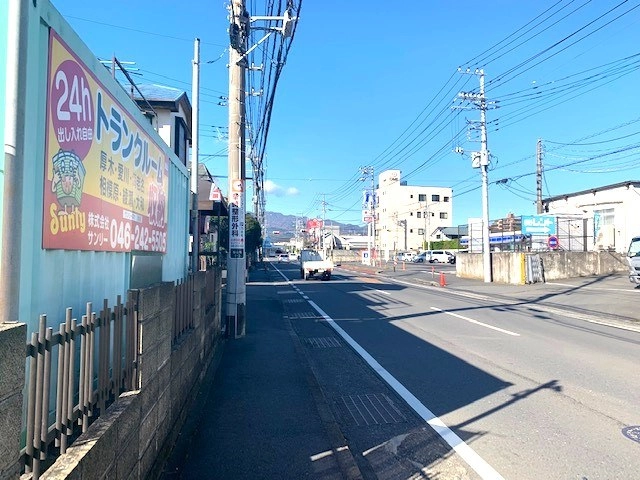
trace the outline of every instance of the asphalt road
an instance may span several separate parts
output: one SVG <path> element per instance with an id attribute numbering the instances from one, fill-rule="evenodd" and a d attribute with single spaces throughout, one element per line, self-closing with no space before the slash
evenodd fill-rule
<path id="1" fill-rule="evenodd" d="M 297 263 L 274 264 L 306 298 L 310 309 L 318 313 L 377 373 L 407 406 L 440 434 L 476 472 L 479 478 L 533 479 L 577 479 L 581 480 L 638 478 L 640 470 L 640 445 L 626 429 L 640 424 L 640 376 L 637 369 L 640 356 L 640 334 L 585 321 L 557 312 L 542 311 L 527 303 L 480 299 L 474 296 L 453 295 L 444 289 L 410 284 L 430 271 L 430 265 L 412 265 L 398 271 L 403 284 L 384 277 L 371 278 L 338 270 L 330 282 L 300 280 Z M 367 463 L 367 453 L 379 446 L 381 439 L 401 446 L 403 435 L 383 439 L 375 429 L 357 428 L 338 416 L 353 451 L 361 455 L 360 462 Z M 338 380 L 324 377 L 319 365 L 320 384 L 331 399 L 341 387 Z"/>

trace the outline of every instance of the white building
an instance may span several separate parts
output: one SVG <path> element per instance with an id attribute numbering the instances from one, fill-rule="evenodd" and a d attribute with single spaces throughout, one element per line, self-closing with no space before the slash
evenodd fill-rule
<path id="1" fill-rule="evenodd" d="M 585 225 L 586 250 L 592 250 L 610 249 L 621 253 L 626 252 L 630 239 L 634 236 L 640 235 L 640 222 L 638 214 L 640 210 L 640 181 L 626 181 L 614 184 L 543 199 L 544 212 L 558 217 L 559 225 L 563 216 L 583 219 L 579 223 Z"/>
<path id="2" fill-rule="evenodd" d="M 435 236 L 442 227 L 452 227 L 452 189 L 448 187 L 411 186 L 401 181 L 401 170 L 388 170 L 381 173 L 378 177 L 379 182 L 376 192 L 377 203 L 376 210 L 376 238 L 375 243 L 381 258 L 388 259 L 392 257 L 394 252 L 411 250 L 418 251 L 424 249 L 431 242 L 436 240 Z"/>

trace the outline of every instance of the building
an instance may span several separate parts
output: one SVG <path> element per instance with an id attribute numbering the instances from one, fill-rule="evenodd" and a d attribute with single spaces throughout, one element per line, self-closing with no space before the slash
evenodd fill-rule
<path id="1" fill-rule="evenodd" d="M 586 250 L 614 250 L 621 253 L 625 252 L 632 237 L 640 234 L 640 223 L 637 212 L 640 211 L 640 181 L 627 181 L 542 199 L 544 213 L 557 217 L 560 228 L 561 217 L 570 218 L 577 226 L 584 225 Z"/>
<path id="2" fill-rule="evenodd" d="M 161 85 L 149 84 L 138 85 L 133 97 L 138 106 L 151 121 L 153 126 L 161 137 L 181 161 L 183 165 L 188 166 L 188 154 L 191 141 L 191 124 L 192 108 L 186 92 L 182 90 Z"/>
<path id="3" fill-rule="evenodd" d="M 376 207 L 375 244 L 381 258 L 388 259 L 392 257 L 394 252 L 410 250 L 416 251 L 427 248 L 431 242 L 436 240 L 441 228 L 452 226 L 452 189 L 448 187 L 416 186 L 411 186 L 401 180 L 401 170 L 388 170 L 381 173 L 378 178 L 379 182 L 376 191 L 377 203 Z"/>

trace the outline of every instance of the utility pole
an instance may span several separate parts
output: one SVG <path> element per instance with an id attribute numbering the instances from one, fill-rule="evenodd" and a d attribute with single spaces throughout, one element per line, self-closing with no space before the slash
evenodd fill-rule
<path id="1" fill-rule="evenodd" d="M 488 176 L 489 154 L 487 146 L 486 116 L 487 104 L 485 96 L 485 78 L 483 69 L 478 69 L 471 73 L 478 76 L 480 85 L 479 93 L 472 93 L 462 92 L 458 94 L 460 98 L 471 101 L 480 111 L 480 121 L 479 123 L 481 148 L 479 152 L 472 152 L 472 168 L 480 168 L 482 180 L 482 207 L 483 211 L 482 218 L 483 224 L 482 228 L 483 232 L 483 263 L 484 281 L 488 283 L 492 282 L 492 272 L 489 233 L 489 211 L 488 188 Z"/>
<path id="2" fill-rule="evenodd" d="M 327 257 L 326 252 L 325 227 L 326 219 L 326 207 L 325 194 L 323 194 L 322 209 L 323 217 L 322 217 L 321 240 L 321 248 L 323 252 L 323 256 L 326 260 Z"/>
<path id="3" fill-rule="evenodd" d="M 375 208 L 376 200 L 375 185 L 374 166 L 368 166 L 366 167 L 361 167 L 360 171 L 362 172 L 363 176 L 360 180 L 365 180 L 369 178 L 371 182 L 370 189 L 370 194 L 365 196 L 366 201 L 363 207 L 365 211 L 365 216 L 370 213 L 371 221 L 367 222 L 368 234 L 368 253 L 369 265 L 372 261 L 375 266 L 375 261 L 373 257 L 376 253 L 375 242 L 376 233 L 375 226 Z"/>
<path id="4" fill-rule="evenodd" d="M 537 143 L 536 158 L 536 187 L 537 197 L 536 206 L 537 214 L 543 214 L 542 193 L 542 185 L 543 163 L 543 149 L 542 140 L 538 139 Z"/>
<path id="5" fill-rule="evenodd" d="M 192 110 L 192 137 L 191 162 L 191 174 L 190 181 L 192 205 L 191 210 L 192 251 L 191 264 L 191 271 L 194 273 L 200 270 L 199 259 L 199 248 L 200 244 L 199 225 L 198 202 L 198 169 L 199 147 L 199 91 L 200 69 L 200 39 L 196 38 L 194 44 L 194 56 L 192 68 L 192 97 L 193 101 Z"/>
<path id="6" fill-rule="evenodd" d="M 228 98 L 229 118 L 228 176 L 229 184 L 229 249 L 227 261 L 227 301 L 226 306 L 227 330 L 235 339 L 244 336 L 246 327 L 246 270 L 245 247 L 245 98 L 245 56 L 250 27 L 249 16 L 245 8 L 244 0 L 232 0 L 230 7 L 230 22 L 229 33 L 230 37 L 229 62 L 229 94 Z"/>

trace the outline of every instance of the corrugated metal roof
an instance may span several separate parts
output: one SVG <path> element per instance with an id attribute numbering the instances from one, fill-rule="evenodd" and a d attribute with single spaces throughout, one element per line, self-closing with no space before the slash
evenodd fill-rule
<path id="1" fill-rule="evenodd" d="M 137 86 L 140 91 L 148 101 L 153 101 L 176 102 L 184 95 L 187 95 L 185 91 L 176 88 L 153 84 L 142 84 Z M 141 100 L 137 91 L 134 91 L 134 98 Z"/>
<path id="2" fill-rule="evenodd" d="M 554 201 L 563 199 L 571 197 L 579 196 L 590 193 L 595 193 L 599 191 L 602 191 L 628 186 L 640 187 L 640 181 L 630 180 L 629 181 L 619 182 L 614 184 L 606 185 L 602 186 L 575 192 L 564 194 L 546 198 L 543 199 L 543 203 L 549 203 Z"/>

